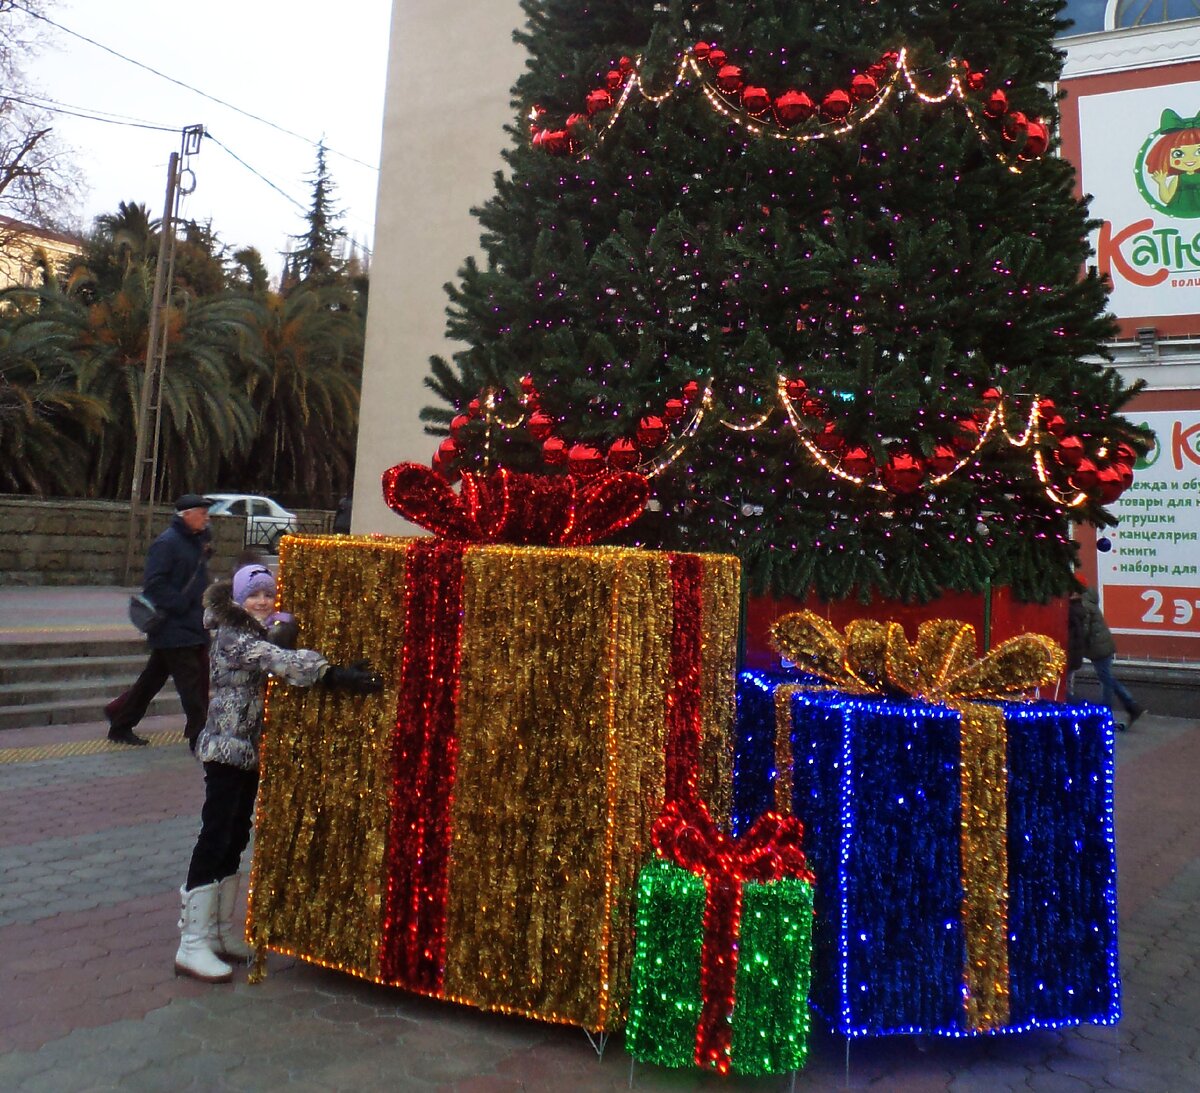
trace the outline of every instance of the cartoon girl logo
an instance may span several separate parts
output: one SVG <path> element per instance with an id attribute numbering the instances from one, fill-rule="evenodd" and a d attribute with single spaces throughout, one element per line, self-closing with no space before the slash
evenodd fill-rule
<path id="1" fill-rule="evenodd" d="M 1185 119 L 1172 110 L 1166 109 L 1162 113 L 1159 127 L 1144 143 L 1139 153 L 1135 170 L 1138 187 L 1147 203 L 1157 210 L 1175 218 L 1200 218 L 1200 114 Z"/>

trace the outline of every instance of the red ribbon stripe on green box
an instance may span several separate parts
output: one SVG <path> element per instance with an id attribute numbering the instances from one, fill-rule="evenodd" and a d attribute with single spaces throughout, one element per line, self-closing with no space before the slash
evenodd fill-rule
<path id="1" fill-rule="evenodd" d="M 633 1058 L 662 1065 L 758 1075 L 785 1073 L 803 1066 L 807 1052 L 813 885 L 801 848 L 802 826 L 793 818 L 767 813 L 739 840 L 730 839 L 716 828 L 702 802 L 687 798 L 669 803 L 652 831 L 658 854 L 639 874 L 632 996 L 625 1045 Z"/>

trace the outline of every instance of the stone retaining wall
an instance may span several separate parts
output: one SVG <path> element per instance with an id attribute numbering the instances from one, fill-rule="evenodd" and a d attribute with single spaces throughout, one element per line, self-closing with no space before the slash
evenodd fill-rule
<path id="1" fill-rule="evenodd" d="M 129 503 L 67 499 L 47 501 L 16 497 L 0 497 L 0 585 L 111 585 L 123 583 L 129 520 Z M 209 568 L 213 574 L 225 575 L 243 548 L 245 520 L 239 517 L 225 517 L 211 521 L 215 552 Z M 167 526 L 174 512 L 169 506 L 160 506 L 155 511 L 150 540 Z M 149 540 L 137 545 L 132 583 L 138 585 Z"/>

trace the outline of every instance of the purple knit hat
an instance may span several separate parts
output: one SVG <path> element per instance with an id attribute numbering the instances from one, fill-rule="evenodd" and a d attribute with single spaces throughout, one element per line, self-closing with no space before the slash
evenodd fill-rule
<path id="1" fill-rule="evenodd" d="M 267 591 L 274 595 L 275 591 L 275 580 L 270 570 L 260 564 L 253 564 L 241 567 L 233 576 L 232 593 L 234 601 L 241 606 L 252 593 L 259 591 Z"/>

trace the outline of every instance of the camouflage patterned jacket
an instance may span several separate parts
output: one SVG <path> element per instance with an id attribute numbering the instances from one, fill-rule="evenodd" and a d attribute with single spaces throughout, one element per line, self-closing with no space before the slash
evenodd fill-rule
<path id="1" fill-rule="evenodd" d="M 284 649 L 267 640 L 267 630 L 232 599 L 232 582 L 224 581 L 212 585 L 204 595 L 206 629 L 215 631 L 210 649 L 210 693 L 207 720 L 197 740 L 196 757 L 202 762 L 216 762 L 246 770 L 257 770 L 259 760 L 258 749 L 263 728 L 266 679 L 269 673 L 293 685 L 311 686 L 319 680 L 329 665 L 325 657 L 316 651 Z"/>

